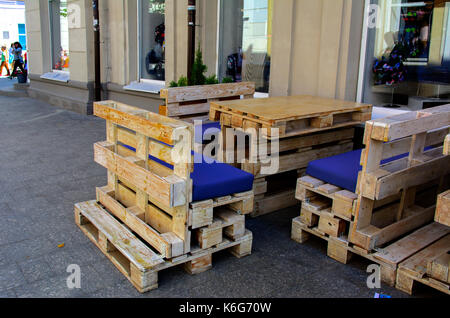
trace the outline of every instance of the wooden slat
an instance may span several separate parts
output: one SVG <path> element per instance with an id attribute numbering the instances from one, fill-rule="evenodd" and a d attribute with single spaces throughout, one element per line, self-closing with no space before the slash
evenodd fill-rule
<path id="1" fill-rule="evenodd" d="M 185 188 L 186 186 L 186 181 L 174 175 L 166 177 L 162 177 L 148 170 L 139 166 L 130 160 L 119 155 L 108 149 L 114 146 L 107 142 L 102 143 L 96 143 L 94 146 L 94 160 L 118 176 L 126 180 L 151 196 L 156 198 L 165 204 L 170 207 L 183 205 L 187 203 Z"/>
<path id="2" fill-rule="evenodd" d="M 412 137 L 408 137 L 403 139 L 397 140 L 383 144 L 383 151 L 382 160 L 391 158 L 400 155 L 405 154 L 409 152 L 412 140 Z M 433 131 L 427 134 L 426 142 L 425 143 L 425 147 L 441 144 L 445 137 L 449 131 L 449 127 L 444 129 L 441 129 L 437 131 Z"/>
<path id="3" fill-rule="evenodd" d="M 166 115 L 171 117 L 184 116 L 204 113 L 209 113 L 210 106 L 209 103 L 199 103 L 187 105 L 179 105 L 179 103 L 175 103 L 177 104 L 168 104 L 165 108 Z"/>
<path id="4" fill-rule="evenodd" d="M 366 180 L 361 194 L 367 198 L 379 200 L 397 194 L 401 189 L 405 189 L 423 184 L 450 173 L 450 156 L 435 159 L 428 162 L 398 171 L 393 173 L 389 173 L 380 176 L 380 174 L 385 174 L 382 169 L 370 174 L 363 176 Z"/>
<path id="5" fill-rule="evenodd" d="M 171 165 L 174 165 L 171 154 L 173 147 L 160 143 L 150 139 L 149 142 L 149 155 L 157 158 Z M 131 131 L 118 127 L 118 136 L 117 140 L 123 144 L 131 147 L 137 150 L 137 145 L 136 134 Z"/>
<path id="6" fill-rule="evenodd" d="M 394 265 L 399 263 L 448 234 L 450 233 L 450 228 L 437 223 L 428 225 L 400 240 L 390 245 L 374 255 L 377 258 L 383 261 Z"/>
<path id="7" fill-rule="evenodd" d="M 438 255 L 441 255 L 449 250 L 450 244 L 450 235 L 447 235 L 427 248 L 409 258 L 400 264 L 398 267 L 408 272 L 408 274 L 417 278 L 421 278 L 426 274 L 428 262 Z"/>
<path id="8" fill-rule="evenodd" d="M 147 242 L 159 252 L 160 252 L 162 257 L 169 258 L 179 256 L 182 254 L 177 255 L 173 253 L 171 243 L 167 242 L 161 234 L 156 231 L 150 226 L 143 221 L 136 215 L 136 211 L 131 211 L 120 204 L 111 196 L 112 190 L 107 187 L 97 188 L 97 200 L 126 225 L 139 235 Z M 145 215 L 145 211 L 140 212 Z M 178 242 L 182 242 L 180 238 Z"/>
<path id="9" fill-rule="evenodd" d="M 212 85 L 180 87 L 176 88 L 162 89 L 160 93 L 160 97 L 166 99 L 166 104 L 189 101 L 218 98 L 222 98 L 239 95 L 253 95 L 255 91 L 255 83 L 251 82 L 243 82 L 239 83 L 220 84 Z"/>
<path id="10" fill-rule="evenodd" d="M 382 119 L 372 121 L 374 128 L 370 138 L 386 142 L 418 134 L 447 126 L 450 124 L 450 104 L 442 106 L 436 107 L 425 110 L 403 114 Z"/>
<path id="11" fill-rule="evenodd" d="M 414 207 L 415 212 L 411 215 L 397 222 L 371 233 L 372 229 L 371 227 L 366 228 L 361 230 L 361 234 L 362 233 L 366 234 L 370 241 L 369 246 L 362 246 L 368 250 L 374 249 L 375 247 L 391 241 L 396 238 L 432 221 L 434 216 L 435 206 L 431 207 L 427 208 Z"/>
<path id="12" fill-rule="evenodd" d="M 172 145 L 176 142 L 173 139 L 173 134 L 176 129 L 188 127 L 190 124 L 179 121 L 157 114 L 144 111 L 140 109 L 110 101 L 94 103 L 94 115 L 95 115 L 113 123 L 132 130 L 159 141 Z M 145 113 L 149 117 L 147 118 L 141 117 Z M 134 114 L 140 111 L 139 115 Z M 190 127 L 192 132 L 194 127 Z"/>
<path id="13" fill-rule="evenodd" d="M 94 201 L 90 201 L 76 204 L 74 208 L 90 221 L 98 230 L 102 232 L 113 245 L 133 264 L 141 271 L 145 271 L 153 268 L 164 262 L 161 257 L 151 250 L 140 241 L 128 230 L 106 212 Z"/>

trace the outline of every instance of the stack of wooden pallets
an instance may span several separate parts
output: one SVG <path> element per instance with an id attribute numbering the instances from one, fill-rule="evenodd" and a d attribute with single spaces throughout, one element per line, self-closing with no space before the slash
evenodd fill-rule
<path id="1" fill-rule="evenodd" d="M 75 220 L 81 229 L 130 281 L 142 293 L 158 287 L 158 272 L 167 268 L 182 264 L 188 272 L 194 274 L 202 272 L 211 267 L 212 256 L 215 252 L 227 249 L 238 258 L 251 254 L 252 244 L 252 233 L 245 228 L 245 215 L 253 210 L 253 192 L 240 193 L 200 202 L 192 202 L 192 181 L 190 177 L 193 165 L 188 157 L 192 155 L 193 125 L 112 101 L 106 101 L 94 104 L 94 115 L 106 119 L 107 133 L 107 141 L 96 143 L 94 147 L 95 161 L 108 170 L 108 186 L 97 188 L 97 200 L 75 204 Z M 175 161 L 174 152 L 182 159 Z M 172 170 L 162 162 L 172 165 Z"/>
<path id="2" fill-rule="evenodd" d="M 432 223 L 436 207 L 436 195 L 449 187 L 450 175 L 450 157 L 442 154 L 444 140 L 449 131 L 450 117 L 450 105 L 433 108 L 366 123 L 365 142 L 366 147 L 362 152 L 361 160 L 362 170 L 359 175 L 356 194 L 322 180 L 308 176 L 298 179 L 296 198 L 302 201 L 301 216 L 293 220 L 292 231 L 292 238 L 302 244 L 312 235 L 322 238 L 328 242 L 328 256 L 346 264 L 352 255 L 360 255 L 380 265 L 382 280 L 393 286 L 397 283 L 399 289 L 408 290 L 397 281 L 407 281 L 398 269 L 411 267 L 411 257 L 416 257 L 418 252 L 426 253 L 427 248 L 439 249 L 446 245 L 440 241 L 447 240 L 450 229 L 442 224 Z M 382 161 L 391 158 L 395 160 Z M 422 260 L 424 256 L 417 256 Z"/>
<path id="3" fill-rule="evenodd" d="M 242 169 L 254 175 L 255 209 L 251 216 L 255 217 L 295 205 L 295 187 L 297 178 L 304 173 L 309 162 L 318 159 L 344 153 L 353 149 L 354 127 L 365 122 L 371 118 L 372 106 L 364 104 L 307 96 L 290 96 L 247 100 L 215 102 L 211 102 L 210 121 L 221 121 L 222 131 L 222 141 L 221 146 L 224 154 L 240 150 L 234 143 L 234 138 L 240 138 L 239 134 L 243 134 L 249 141 L 246 147 L 247 157 L 236 165 Z M 263 163 L 260 156 L 253 158 L 251 148 L 258 149 L 268 139 L 267 149 L 269 156 L 279 156 L 279 168 L 276 173 L 268 174 L 262 173 L 262 167 L 266 167 L 270 164 Z M 271 142 L 279 136 L 279 149 L 277 153 L 271 151 Z M 219 158 L 224 161 L 236 163 L 238 155 L 233 158 Z M 233 128 L 236 137 L 227 132 L 227 128 Z M 275 128 L 278 132 L 275 137 Z"/>

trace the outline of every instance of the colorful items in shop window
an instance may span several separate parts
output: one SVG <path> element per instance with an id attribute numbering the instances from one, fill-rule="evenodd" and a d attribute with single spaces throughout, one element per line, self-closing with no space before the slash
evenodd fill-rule
<path id="1" fill-rule="evenodd" d="M 387 59 L 384 55 L 381 59 L 376 59 L 373 66 L 373 70 L 375 77 L 375 85 L 392 85 L 397 84 L 403 82 L 406 78 L 407 69 L 404 64 L 407 56 L 406 51 L 407 51 L 407 47 L 400 43 L 397 43 Z"/>

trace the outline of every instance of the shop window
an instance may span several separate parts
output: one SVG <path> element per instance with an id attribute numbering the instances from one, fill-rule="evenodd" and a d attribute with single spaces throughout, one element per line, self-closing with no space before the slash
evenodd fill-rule
<path id="1" fill-rule="evenodd" d="M 70 62 L 69 55 L 69 32 L 68 23 L 67 0 L 49 0 L 50 29 L 51 40 L 52 62 L 53 70 L 64 71 L 69 71 L 69 66 Z"/>
<path id="2" fill-rule="evenodd" d="M 139 21 L 139 57 L 139 69 L 140 79 L 164 81 L 165 79 L 165 0 L 140 0 L 138 9 Z"/>
<path id="3" fill-rule="evenodd" d="M 431 1 L 399 0 L 371 0 L 372 15 L 376 17 L 376 25 L 368 24 L 366 44 L 365 66 L 363 74 L 362 101 L 378 105 L 396 107 L 407 106 L 415 108 L 423 108 L 423 100 L 428 98 L 441 99 L 450 99 L 450 75 L 449 71 L 450 61 L 449 49 L 450 43 L 450 13 L 449 15 L 450 1 L 441 0 Z"/>
<path id="4" fill-rule="evenodd" d="M 269 89 L 271 50 L 272 16 L 273 0 L 220 0 L 220 34 L 219 47 L 218 76 L 220 80 L 226 77 L 232 78 L 234 82 L 247 81 L 251 81 L 256 83 L 256 88 L 257 92 L 267 93 Z"/>

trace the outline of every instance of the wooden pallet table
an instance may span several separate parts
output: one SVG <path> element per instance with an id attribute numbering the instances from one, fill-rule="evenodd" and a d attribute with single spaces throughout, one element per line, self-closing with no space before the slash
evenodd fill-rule
<path id="1" fill-rule="evenodd" d="M 251 215 L 255 217 L 295 205 L 295 186 L 297 178 L 302 175 L 310 161 L 339 154 L 353 150 L 354 126 L 361 124 L 371 118 L 372 106 L 364 104 L 307 96 L 292 96 L 255 99 L 211 102 L 210 120 L 221 122 L 222 130 L 221 145 L 222 155 L 219 159 L 225 162 L 236 165 L 245 171 L 252 173 L 255 177 L 254 187 L 255 197 L 255 210 Z M 279 167 L 276 173 L 264 174 L 263 168 L 269 166 L 261 158 L 255 155 L 254 149 L 258 149 L 267 142 L 267 154 L 273 157 L 278 156 L 279 160 Z M 235 139 L 247 139 L 245 150 L 246 158 L 238 158 Z M 279 149 L 273 152 L 271 146 L 276 134 L 274 128 L 279 132 Z"/>
<path id="2" fill-rule="evenodd" d="M 94 144 L 94 160 L 108 170 L 108 185 L 96 189 L 97 201 L 76 204 L 76 221 L 83 231 L 136 287 L 139 291 L 145 292 L 158 286 L 155 278 L 158 271 L 177 264 L 184 264 L 190 273 L 198 273 L 211 267 L 211 255 L 216 251 L 229 248 L 238 256 L 250 254 L 252 238 L 245 226 L 245 214 L 252 212 L 254 196 L 252 191 L 232 194 L 222 197 L 199 202 L 192 202 L 193 192 L 191 174 L 194 168 L 192 157 L 193 149 L 193 126 L 188 123 L 112 101 L 94 103 L 94 114 L 106 120 L 107 134 L 107 141 Z"/>

